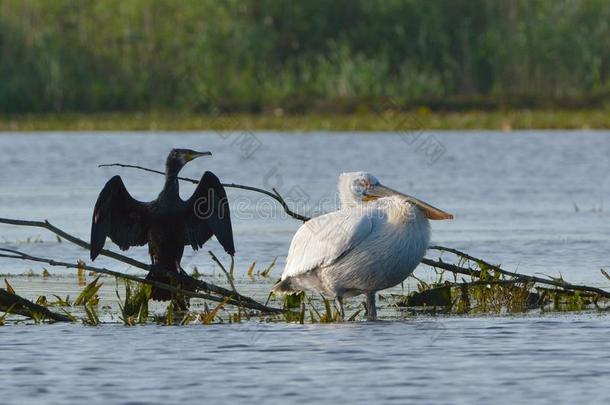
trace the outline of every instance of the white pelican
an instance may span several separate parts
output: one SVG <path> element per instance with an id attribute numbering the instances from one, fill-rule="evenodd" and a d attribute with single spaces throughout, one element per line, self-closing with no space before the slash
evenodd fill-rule
<path id="1" fill-rule="evenodd" d="M 294 236 L 290 246 L 286 265 L 280 280 L 272 289 L 277 293 L 292 293 L 305 290 L 318 292 L 335 299 L 339 306 L 340 314 L 344 318 L 343 299 L 366 293 L 368 320 L 376 319 L 375 295 L 377 291 L 392 287 L 402 282 L 412 273 L 423 257 L 430 239 L 429 219 L 452 219 L 453 216 L 420 200 L 383 186 L 373 175 L 363 172 L 353 172 L 340 174 L 338 188 L 341 205 L 340 210 L 311 219 L 300 227 Z"/>

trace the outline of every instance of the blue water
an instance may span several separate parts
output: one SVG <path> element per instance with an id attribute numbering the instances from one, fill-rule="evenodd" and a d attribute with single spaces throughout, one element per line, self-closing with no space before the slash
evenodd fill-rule
<path id="1" fill-rule="evenodd" d="M 200 403 L 204 402 L 323 403 L 431 403 L 454 404 L 489 403 L 609 403 L 610 391 L 606 385 L 610 370 L 609 317 L 580 315 L 514 318 L 465 318 L 329 325 L 246 324 L 205 327 L 136 327 L 108 326 L 97 328 L 68 325 L 0 328 L 0 372 L 3 378 L 2 403 L 7 404 L 52 403 Z"/>
<path id="2" fill-rule="evenodd" d="M 432 223 L 432 242 L 464 250 L 522 273 L 560 275 L 570 281 L 610 288 L 598 269 L 610 269 L 610 179 L 610 132 L 441 132 L 417 134 L 269 133 L 0 133 L 0 217 L 43 219 L 87 240 L 92 206 L 105 180 L 119 173 L 135 199 L 154 199 L 162 185 L 162 177 L 127 169 L 96 167 L 100 163 L 124 162 L 160 169 L 171 146 L 213 151 L 214 157 L 188 164 L 183 175 L 198 178 L 204 170 L 213 170 L 222 180 L 267 188 L 276 187 L 299 211 L 314 215 L 334 209 L 336 178 L 341 171 L 368 170 L 390 187 L 412 194 L 455 215 L 455 220 Z M 297 325 L 257 323 L 171 328 L 150 325 L 132 328 L 114 325 L 91 328 L 78 325 L 14 325 L 0 328 L 0 374 L 3 378 L 2 403 L 156 403 L 242 400 L 271 402 L 496 403 L 534 402 L 538 403 L 609 402 L 610 391 L 607 387 L 610 319 L 606 314 L 536 315 L 516 317 L 423 317 L 397 316 L 384 307 L 382 314 L 393 321 L 339 325 Z M 300 223 L 288 217 L 270 200 L 253 193 L 230 189 L 237 255 L 236 268 L 241 292 L 263 298 L 282 268 L 290 240 Z M 40 230 L 0 225 L 0 245 L 62 260 L 87 259 L 87 253 Z M 42 272 L 41 265 L 0 259 L 0 271 L 27 297 L 79 291 L 73 271 L 49 269 L 57 279 L 44 280 L 17 276 L 26 271 Z M 182 263 L 220 281 L 217 269 L 204 250 L 195 254 L 188 250 Z M 244 274 L 254 260 L 260 270 L 278 257 L 272 278 L 248 282 Z M 133 273 L 137 271 L 103 259 L 94 263 Z M 146 247 L 128 251 L 129 255 L 146 261 Z M 435 278 L 424 266 L 415 272 L 421 279 Z M 207 247 L 227 261 L 217 242 Z M 194 187 L 185 183 L 181 192 L 186 199 Z M 109 281 L 105 298 L 113 298 L 113 282 Z"/>

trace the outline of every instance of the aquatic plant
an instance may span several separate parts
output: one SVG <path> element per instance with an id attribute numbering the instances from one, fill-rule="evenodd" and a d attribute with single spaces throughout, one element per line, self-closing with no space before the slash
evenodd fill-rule
<path id="1" fill-rule="evenodd" d="M 253 274 L 256 265 L 256 261 L 253 261 L 251 265 L 248 269 L 246 273 L 249 278 L 253 279 L 254 273 Z"/>
<path id="2" fill-rule="evenodd" d="M 46 263 L 56 267 L 75 268 L 82 267 L 86 270 L 97 273 L 121 278 L 142 284 L 150 285 L 170 291 L 177 297 L 182 296 L 198 298 L 218 302 L 222 302 L 224 298 L 229 298 L 228 304 L 244 307 L 269 313 L 280 313 L 281 309 L 266 306 L 249 297 L 240 294 L 235 290 L 231 291 L 219 286 L 193 278 L 183 273 L 172 275 L 185 287 L 174 286 L 107 269 L 85 265 L 60 262 L 50 259 L 33 256 L 13 249 L 0 248 L 0 257 Z M 89 245 L 85 242 L 66 233 L 46 222 L 0 219 L 0 223 L 7 223 L 28 226 L 42 227 L 60 235 L 76 245 L 87 248 Z M 148 271 L 148 265 L 125 256 L 102 249 L 101 254 Z"/>
<path id="3" fill-rule="evenodd" d="M 195 279 L 200 279 L 202 276 L 203 275 L 199 272 L 197 267 L 195 265 L 191 274 L 191 276 Z"/>
<path id="4" fill-rule="evenodd" d="M 77 268 L 77 272 L 78 282 L 80 286 L 84 286 L 85 284 L 85 268 L 86 264 L 83 260 L 78 260 L 77 263 L 78 267 Z"/>
<path id="5" fill-rule="evenodd" d="M 228 314 L 228 322 L 231 323 L 240 323 L 243 321 L 248 321 L 252 319 L 252 314 L 250 313 L 242 307 L 238 307 L 236 312 Z"/>
<path id="6" fill-rule="evenodd" d="M 579 310 L 594 308 L 607 308 L 610 292 L 595 287 L 570 284 L 561 277 L 539 277 L 512 272 L 454 249 L 434 246 L 430 250 L 452 255 L 453 260 L 449 262 L 424 258 L 422 262 L 435 270 L 436 280 L 428 283 L 418 279 L 417 290 L 411 294 L 379 295 L 380 300 L 392 305 L 414 308 L 421 308 L 425 311 L 463 314 L 472 313 L 520 313 L 533 309 L 548 311 Z M 172 325 L 176 323 L 176 314 L 180 314 L 178 324 L 187 325 L 199 320 L 203 325 L 218 322 L 240 322 L 253 316 L 258 316 L 270 322 L 304 322 L 321 323 L 336 322 L 340 321 L 339 312 L 327 298 L 315 299 L 302 294 L 284 299 L 282 308 L 270 307 L 238 293 L 234 281 L 234 261 L 228 269 L 210 252 L 212 258 L 224 273 L 232 289 L 228 289 L 181 274 L 176 276 L 183 286 L 177 287 L 155 283 L 158 287 L 167 289 L 176 295 L 204 299 L 205 312 L 197 314 L 190 312 L 181 313 L 174 310 L 176 303 L 171 303 L 163 322 Z M 84 284 L 84 271 L 88 271 L 123 278 L 125 282 L 125 299 L 121 299 L 118 292 L 118 283 L 116 293 L 123 323 L 129 325 L 147 322 L 150 280 L 113 271 L 108 269 L 89 266 L 80 261 L 76 264 L 59 262 L 26 254 L 13 249 L 0 249 L 0 257 L 34 261 L 62 267 L 77 268 Z M 95 307 L 97 293 L 101 285 L 99 276 L 81 291 L 74 304 L 84 306 L 87 324 L 100 324 Z M 44 228 L 81 247 L 89 248 L 87 243 L 66 233 L 47 222 L 26 221 L 0 218 L 0 223 Z M 39 297 L 37 307 L 32 307 L 33 303 L 22 304 L 35 309 L 24 313 L 36 322 L 42 321 L 39 315 L 52 316 L 44 312 L 46 305 L 67 307 L 71 306 L 70 297 L 62 298 L 55 296 L 57 301 L 48 304 L 45 297 Z M 257 191 L 270 196 L 280 203 L 286 212 L 295 219 L 306 221 L 307 217 L 291 211 L 279 193 L 246 186 L 232 184 L 225 186 Z M 103 255 L 147 271 L 147 265 L 131 258 L 109 251 L 102 251 Z M 268 277 L 277 260 L 275 257 L 270 265 L 257 274 L 263 277 Z M 233 305 L 235 309 L 223 319 L 219 312 L 227 305 Z M 364 308 L 360 307 L 347 320 L 356 321 Z M 256 262 L 252 262 L 246 274 L 253 279 Z M 207 301 L 218 303 L 212 311 L 207 306 Z M 5 281 L 7 291 L 14 293 L 14 289 Z M 125 166 L 156 172 L 150 169 L 119 164 Z M 63 319 L 74 320 L 72 316 L 64 316 Z M 601 274 L 610 279 L 603 269 Z M 191 179 L 180 179 L 185 181 L 198 182 Z M 247 313 L 246 309 L 259 312 Z"/>
<path id="7" fill-rule="evenodd" d="M 12 287 L 6 281 L 6 285 L 11 288 L 9 290 L 0 288 L 0 310 L 3 310 L 8 313 L 24 316 L 31 319 L 36 323 L 41 323 L 44 319 L 48 319 L 52 321 L 71 322 L 72 318 L 51 311 L 47 308 L 38 304 L 32 302 L 18 295 Z"/>
<path id="8" fill-rule="evenodd" d="M 51 306 L 69 307 L 73 305 L 68 294 L 66 298 L 62 298 L 59 296 L 55 294 L 52 295 L 57 299 L 54 301 L 49 303 L 48 305 Z"/>
<path id="9" fill-rule="evenodd" d="M 83 323 L 90 326 L 96 326 L 100 325 L 100 321 L 94 304 L 89 303 L 84 304 L 84 308 L 87 318 L 83 320 Z"/>
<path id="10" fill-rule="evenodd" d="M 197 319 L 197 316 L 189 312 L 186 312 L 184 316 L 180 322 L 180 326 L 186 326 L 188 325 Z"/>
<path id="11" fill-rule="evenodd" d="M 44 315 L 34 306 L 29 308 L 29 315 L 32 320 L 37 324 L 41 323 L 44 319 Z M 5 282 L 6 292 L 10 296 L 18 297 L 14 289 L 8 281 L 7 279 L 4 279 Z M 17 303 L 13 303 L 7 310 L 3 318 L 3 323 L 6 313 L 10 313 L 17 305 Z M 27 302 L 27 300 L 21 300 Z M 23 301 L 22 304 L 23 306 Z"/>
<path id="12" fill-rule="evenodd" d="M 59 308 L 59 309 L 65 316 L 69 321 L 74 323 L 77 322 L 78 322 L 78 318 L 72 314 L 66 309 L 62 307 L 63 308 Z"/>
<path id="13" fill-rule="evenodd" d="M 217 317 L 218 313 L 225 305 L 228 301 L 228 299 L 225 299 L 225 300 L 217 305 L 213 310 L 209 311 L 207 311 L 199 315 L 200 322 L 205 325 L 208 325 L 212 323 Z M 219 318 L 219 321 L 222 322 L 222 318 Z"/>
<path id="14" fill-rule="evenodd" d="M 7 315 L 11 313 L 16 304 L 13 304 L 5 311 L 3 315 L 0 316 L 0 326 L 4 326 Z"/>
<path id="15" fill-rule="evenodd" d="M 309 318 L 311 323 L 330 323 L 341 322 L 341 318 L 339 310 L 332 304 L 330 300 L 323 296 L 320 296 L 323 308 L 322 312 L 317 308 L 311 297 L 305 296 L 309 304 Z M 299 319 L 302 324 L 304 321 L 304 316 L 305 308 L 302 304 L 302 311 Z"/>
<path id="16" fill-rule="evenodd" d="M 262 277 L 263 278 L 267 278 L 269 277 L 271 272 L 275 266 L 276 265 L 277 257 L 275 257 L 272 261 L 264 270 L 260 271 L 259 271 L 255 274 L 254 270 L 256 266 L 256 261 L 253 261 L 251 265 L 248 269 L 246 273 L 247 275 L 250 279 L 254 279 L 255 275 Z"/>
<path id="17" fill-rule="evenodd" d="M 15 294 L 15 291 L 11 285 L 8 281 L 7 279 L 4 279 L 6 290 L 9 294 Z"/>
<path id="18" fill-rule="evenodd" d="M 230 269 L 228 272 L 225 267 L 220 261 L 217 257 L 212 251 L 208 251 L 208 252 L 212 259 L 218 266 L 220 269 L 225 275 L 230 285 L 232 290 L 236 295 L 238 294 L 234 284 L 234 259 L 232 255 L 231 257 L 231 264 Z"/>
<path id="19" fill-rule="evenodd" d="M 143 284 L 139 284 L 135 288 L 129 280 L 123 280 L 125 287 L 125 296 L 122 301 L 118 291 L 118 277 L 117 279 L 117 288 L 115 291 L 117 297 L 119 301 L 118 305 L 121 313 L 120 318 L 126 326 L 132 326 L 137 323 L 144 324 L 148 321 L 148 303 L 150 296 L 150 286 Z M 173 301 L 169 304 L 172 305 Z"/>
<path id="20" fill-rule="evenodd" d="M 97 293 L 103 284 L 102 282 L 98 284 L 99 276 L 86 286 L 75 300 L 73 305 L 87 305 L 85 304 L 96 305 L 99 301 L 99 296 L 97 296 Z"/>
<path id="21" fill-rule="evenodd" d="M 275 266 L 277 258 L 278 257 L 275 257 L 272 262 L 266 269 L 261 272 L 260 271 L 260 276 L 263 277 L 269 277 L 271 271 Z"/>
<path id="22" fill-rule="evenodd" d="M 283 307 L 285 311 L 283 315 L 285 322 L 293 322 L 304 323 L 305 314 L 306 310 L 305 305 L 306 294 L 303 292 L 300 293 L 286 294 L 282 297 L 283 301 Z M 294 311 L 299 308 L 299 312 Z"/>
<path id="23" fill-rule="evenodd" d="M 436 247 L 436 249 L 454 254 L 458 257 L 457 264 L 453 265 L 440 260 L 436 262 L 424 259 L 431 267 L 441 269 L 438 280 L 430 285 L 419 280 L 418 291 L 405 296 L 401 295 L 395 296 L 397 306 L 412 307 L 421 307 L 423 311 L 435 311 L 440 307 L 443 312 L 460 314 L 477 313 L 522 313 L 532 309 L 560 311 L 578 311 L 586 309 L 600 308 L 602 302 L 608 302 L 610 295 L 605 291 L 594 287 L 574 285 L 567 282 L 561 276 L 544 278 L 506 271 L 500 267 L 453 249 Z M 457 274 L 469 275 L 471 281 L 457 281 Z M 443 276 L 447 270 L 455 276 L 452 281 L 446 280 Z"/>

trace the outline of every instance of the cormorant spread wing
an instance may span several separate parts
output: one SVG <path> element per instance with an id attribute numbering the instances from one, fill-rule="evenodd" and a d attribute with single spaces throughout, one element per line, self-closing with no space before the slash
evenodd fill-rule
<path id="1" fill-rule="evenodd" d="M 91 247 L 90 252 L 92 261 L 98 256 L 105 243 L 106 237 L 108 237 L 123 250 L 127 250 L 130 246 L 141 246 L 147 244 L 148 222 L 148 205 L 131 197 L 119 175 L 110 179 L 99 194 L 93 213 L 91 233 Z"/>
<path id="2" fill-rule="evenodd" d="M 194 193 L 189 200 L 186 201 L 186 210 L 185 245 L 191 245 L 194 250 L 197 250 L 204 245 L 209 238 L 214 235 L 228 254 L 234 255 L 235 251 L 228 199 L 224 188 L 217 177 L 213 173 L 206 171 L 203 175 Z"/>

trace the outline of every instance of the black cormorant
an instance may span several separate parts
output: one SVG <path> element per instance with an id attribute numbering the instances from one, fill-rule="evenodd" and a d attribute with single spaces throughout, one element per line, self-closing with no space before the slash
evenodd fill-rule
<path id="1" fill-rule="evenodd" d="M 165 184 L 156 200 L 149 202 L 140 202 L 131 197 L 119 175 L 115 176 L 108 181 L 100 193 L 94 208 L 91 232 L 91 259 L 94 260 L 100 253 L 108 237 L 123 250 L 148 244 L 152 265 L 147 278 L 166 283 L 171 283 L 167 274 L 181 272 L 180 264 L 185 245 L 190 245 L 194 250 L 198 250 L 214 235 L 228 254 L 232 256 L 235 252 L 228 201 L 224 187 L 213 173 L 205 171 L 193 195 L 186 201 L 182 200 L 179 195 L 178 174 L 186 163 L 200 156 L 212 155 L 210 152 L 200 152 L 184 149 L 172 149 L 167 158 Z M 170 291 L 152 288 L 151 298 L 158 300 L 169 300 L 172 296 Z"/>

